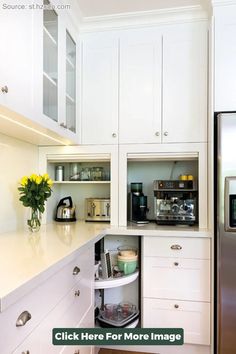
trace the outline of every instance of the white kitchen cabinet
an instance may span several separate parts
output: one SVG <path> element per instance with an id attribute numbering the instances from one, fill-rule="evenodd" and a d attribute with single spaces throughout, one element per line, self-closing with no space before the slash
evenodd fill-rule
<path id="1" fill-rule="evenodd" d="M 215 94 L 214 101 L 214 111 L 236 111 L 236 68 L 235 64 L 236 58 L 236 44 L 234 39 L 236 35 L 236 19 L 235 15 L 236 9 L 236 5 L 223 7 L 221 6 L 214 8 L 214 38 L 215 40 L 214 45 L 215 79 L 214 83 L 215 85 L 214 90 Z"/>
<path id="2" fill-rule="evenodd" d="M 49 4 L 48 0 L 32 1 L 27 0 L 23 5 L 18 2 L 1 1 L 0 26 L 0 39 L 1 43 L 0 56 L 0 111 L 1 117 L 0 132 L 39 145 L 65 144 L 78 143 L 79 139 L 77 117 L 77 98 L 78 88 L 68 95 L 66 81 L 72 81 L 71 88 L 79 85 L 75 79 L 76 63 L 73 70 L 69 72 L 67 64 L 69 55 L 65 54 L 68 47 L 66 40 L 67 33 L 73 39 L 75 47 L 73 51 L 73 61 L 78 61 L 77 48 L 77 30 L 73 26 L 68 14 L 65 10 L 43 10 L 40 6 Z M 12 6 L 19 6 L 13 11 Z M 55 5 L 54 0 L 49 3 Z"/>
<path id="3" fill-rule="evenodd" d="M 82 144 L 118 144 L 118 36 L 112 33 L 100 33 L 83 35 L 82 39 L 83 47 L 83 55 L 82 64 L 83 68 L 82 83 Z"/>
<path id="4" fill-rule="evenodd" d="M 206 22 L 174 25 L 164 30 L 163 39 L 163 136 L 163 143 L 184 142 L 207 142 L 207 69 L 208 65 L 207 26 Z"/>
<path id="5" fill-rule="evenodd" d="M 76 76 L 78 65 L 78 59 L 77 30 L 72 24 L 66 12 L 56 8 L 56 9 L 38 11 L 37 20 L 37 27 L 35 30 L 35 36 L 37 39 L 34 50 L 35 54 L 35 84 L 34 97 L 37 114 L 37 119 L 45 126 L 77 144 L 79 140 L 78 124 L 77 119 L 78 115 L 77 106 L 78 84 Z M 54 0 L 50 0 L 50 4 L 55 5 Z M 44 0 L 45 5 L 49 4 L 48 0 Z"/>
<path id="6" fill-rule="evenodd" d="M 119 105 L 120 109 L 119 130 L 119 143 L 161 143 L 161 124 L 162 105 L 161 101 L 162 97 L 162 30 L 155 28 L 127 31 L 123 31 L 120 36 L 120 100 Z"/>
<path id="7" fill-rule="evenodd" d="M 143 310 L 142 315 L 143 322 L 142 323 L 143 327 L 184 328 L 184 343 L 206 345 L 210 345 L 210 331 L 211 327 L 210 316 L 211 301 L 210 272 L 210 240 L 201 238 L 173 237 L 149 237 L 147 236 L 143 238 L 143 254 L 142 262 L 143 266 L 142 297 Z"/>
<path id="8" fill-rule="evenodd" d="M 162 299 L 153 299 L 145 298 L 143 302 L 143 327 L 154 328 L 184 328 L 184 343 L 206 345 L 210 345 L 210 303 L 174 300 Z"/>
<path id="9" fill-rule="evenodd" d="M 0 335 L 1 348 L 2 352 L 7 353 L 12 352 L 16 347 L 15 354 L 20 354 L 25 351 L 36 352 L 42 354 L 47 352 L 58 353 L 58 349 L 52 346 L 51 337 L 52 328 L 57 327 L 75 327 L 86 315 L 93 303 L 93 282 L 94 272 L 93 261 L 94 255 L 93 246 L 83 252 L 76 253 L 71 261 L 54 275 L 49 278 L 41 285 L 4 311 L 0 315 L 1 334 Z M 31 317 L 21 327 L 16 327 L 16 321 L 18 317 L 23 311 L 27 311 Z M 90 316 L 90 324 L 93 325 L 93 312 Z M 40 343 L 36 340 L 40 337 Z"/>
<path id="10" fill-rule="evenodd" d="M 34 11 L 26 8 L 33 2 L 28 0 L 21 4 L 16 0 L 11 2 L 5 1 L 0 1 L 0 5 L 1 9 L 0 14 L 0 88 L 0 104 L 9 108 L 16 112 L 30 117 L 32 113 L 33 103 L 33 70 L 33 46 L 32 25 L 34 25 Z M 25 9 L 13 9 L 6 7 L 10 5 L 11 6 L 18 5 L 25 6 Z"/>

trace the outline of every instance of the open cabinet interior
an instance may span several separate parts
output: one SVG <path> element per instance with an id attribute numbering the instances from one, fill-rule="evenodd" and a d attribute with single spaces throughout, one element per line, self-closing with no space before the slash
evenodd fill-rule
<path id="1" fill-rule="evenodd" d="M 110 180 L 110 160 L 84 160 L 77 158 L 79 159 L 67 160 L 49 160 L 47 164 L 47 170 L 49 175 L 54 179 L 53 192 L 47 204 L 47 222 L 50 222 L 55 219 L 57 207 L 60 200 L 66 197 L 71 196 L 74 207 L 75 205 L 76 220 L 103 221 L 110 221 L 110 189 L 111 185 Z M 106 203 L 103 212 L 101 212 L 102 208 L 99 207 L 103 202 Z M 90 213 L 89 205 L 92 203 L 93 208 Z M 109 209 L 106 207 L 109 203 Z M 87 198 L 91 198 L 90 202 Z"/>
<path id="2" fill-rule="evenodd" d="M 117 328 L 126 327 L 137 327 L 140 321 L 140 262 L 141 258 L 140 251 L 140 236 L 124 236 L 109 235 L 111 236 L 106 236 L 95 245 L 95 269 L 97 269 L 97 274 L 95 271 L 95 325 L 101 327 L 113 327 Z M 137 252 L 136 262 L 133 268 L 129 268 L 131 261 L 127 258 L 120 261 L 119 254 L 119 249 L 124 250 L 136 250 Z M 104 254 L 109 254 L 108 263 L 103 261 Z M 109 262 L 111 265 L 111 273 L 103 268 L 109 268 Z M 124 268 L 124 263 L 128 264 L 128 268 Z"/>
<path id="3" fill-rule="evenodd" d="M 134 204 L 131 199 L 132 198 L 131 193 L 133 183 L 142 184 L 142 193 L 146 199 L 146 214 L 143 218 L 152 222 L 156 222 L 156 210 L 155 206 L 156 200 L 156 195 L 154 191 L 154 181 L 182 181 L 182 178 L 187 180 L 191 178 L 193 189 L 196 190 L 196 199 L 198 199 L 198 158 L 192 157 L 175 159 L 174 157 L 164 158 L 157 157 L 155 158 L 147 158 L 143 159 L 128 157 L 127 164 L 127 192 L 128 196 L 127 213 L 127 220 L 132 222 L 132 208 L 134 211 Z M 169 199 L 170 197 L 165 194 L 163 198 Z M 182 200 L 183 196 L 181 196 Z"/>

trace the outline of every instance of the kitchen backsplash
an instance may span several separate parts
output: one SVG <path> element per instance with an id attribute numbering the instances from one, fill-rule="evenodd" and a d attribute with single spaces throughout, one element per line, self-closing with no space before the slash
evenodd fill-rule
<path id="1" fill-rule="evenodd" d="M 26 223 L 27 211 L 19 201 L 19 193 L 17 189 L 20 178 L 25 175 L 28 175 L 34 172 L 37 173 L 38 169 L 38 147 L 7 136 L 0 134 L 0 184 L 1 188 L 0 219 L 0 233 L 15 230 L 19 227 L 23 227 Z"/>

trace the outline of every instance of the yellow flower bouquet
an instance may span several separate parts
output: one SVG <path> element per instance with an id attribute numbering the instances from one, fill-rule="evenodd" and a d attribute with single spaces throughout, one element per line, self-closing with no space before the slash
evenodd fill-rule
<path id="1" fill-rule="evenodd" d="M 18 189 L 20 193 L 20 197 L 19 199 L 25 207 L 31 207 L 31 217 L 28 222 L 29 229 L 33 232 L 38 231 L 41 225 L 41 215 L 45 210 L 45 201 L 51 196 L 52 190 L 51 188 L 53 183 L 48 174 L 39 175 L 33 174 L 30 177 L 26 176 L 22 177 L 20 184 L 21 185 Z"/>

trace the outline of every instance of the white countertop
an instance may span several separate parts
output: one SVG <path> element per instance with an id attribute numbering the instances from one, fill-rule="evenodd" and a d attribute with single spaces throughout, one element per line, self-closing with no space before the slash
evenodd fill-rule
<path id="1" fill-rule="evenodd" d="M 9 306 L 34 288 L 70 261 L 70 256 L 91 246 L 106 234 L 125 235 L 155 236 L 192 237 L 212 237 L 208 231 L 190 227 L 182 227 L 158 226 L 154 224 L 150 224 L 139 226 L 133 223 L 127 227 L 113 227 L 106 223 L 90 223 L 76 221 L 76 223 L 55 223 L 43 225 L 40 231 L 33 234 L 26 230 L 22 230 L 0 234 L 0 311 L 4 310 Z"/>

